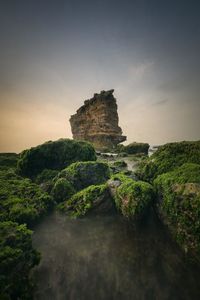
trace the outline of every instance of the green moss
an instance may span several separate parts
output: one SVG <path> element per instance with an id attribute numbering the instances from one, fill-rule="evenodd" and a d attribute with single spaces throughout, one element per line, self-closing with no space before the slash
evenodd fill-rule
<path id="1" fill-rule="evenodd" d="M 38 184 L 50 182 L 52 182 L 52 181 L 57 175 L 59 171 L 55 170 L 48 169 L 44 169 L 40 174 L 39 173 L 35 179 L 35 182 Z"/>
<path id="2" fill-rule="evenodd" d="M 170 143 L 159 147 L 159 149 L 148 159 L 143 161 L 140 165 L 137 171 L 137 175 L 140 179 L 151 182 L 159 175 L 173 170 L 178 167 L 185 163 L 195 163 L 200 164 L 200 140 L 195 142 L 190 142 Z"/>
<path id="3" fill-rule="evenodd" d="M 80 191 L 74 195 L 67 201 L 66 202 L 59 205 L 59 209 L 73 217 L 78 217 L 86 215 L 88 212 L 92 210 L 97 203 L 95 202 L 98 198 L 103 197 L 101 198 L 108 197 L 109 194 L 107 184 L 102 184 L 104 185 L 92 185 Z"/>
<path id="4" fill-rule="evenodd" d="M 0 170 L 4 170 L 5 168 L 5 170 L 9 168 L 14 168 L 14 170 L 17 166 L 18 156 L 19 158 L 18 154 L 14 153 L 0 153 Z"/>
<path id="5" fill-rule="evenodd" d="M 174 170 L 174 171 L 163 174 L 157 177 L 154 183 L 160 200 L 158 206 L 159 211 L 164 221 L 169 227 L 176 240 L 183 249 L 196 257 L 200 260 L 200 165 L 196 164 L 184 164 L 184 165 Z"/>
<path id="6" fill-rule="evenodd" d="M 115 192 L 114 195 L 115 202 L 117 207 L 125 217 L 130 218 L 136 219 L 136 220 L 141 218 L 148 209 L 153 201 L 154 195 L 153 187 L 149 184 L 145 182 L 139 181 L 135 181 L 122 173 L 119 173 L 112 176 L 111 180 L 117 180 L 121 181 L 121 186 L 117 187 Z"/>
<path id="7" fill-rule="evenodd" d="M 111 180 L 120 180 L 122 182 L 126 182 L 124 181 L 128 182 L 128 181 L 132 182 L 132 179 L 127 176 L 122 172 L 118 172 L 120 173 L 117 173 L 111 176 Z"/>
<path id="8" fill-rule="evenodd" d="M 83 141 L 79 141 L 67 139 L 61 139 L 54 142 L 50 141 L 36 147 L 24 151 L 20 154 L 20 158 L 18 162 L 17 169 L 20 175 L 29 177 L 34 178 L 45 169 L 60 170 L 68 166 L 72 163 L 78 161 L 87 161 L 96 160 L 95 150 L 91 144 Z"/>
<path id="9" fill-rule="evenodd" d="M 126 168 L 127 167 L 127 163 L 125 161 L 121 160 L 118 160 L 114 162 L 113 165 L 118 168 Z"/>
<path id="10" fill-rule="evenodd" d="M 42 192 L 39 186 L 33 183 L 28 179 L 24 179 L 19 176 L 15 174 L 13 170 L 9 170 L 7 171 L 0 171 L 0 221 L 10 220 L 15 221 L 21 223 L 26 223 L 29 225 L 33 224 L 52 207 L 54 203 L 51 197 L 46 193 Z"/>
<path id="11" fill-rule="evenodd" d="M 32 299 L 32 287 L 31 283 L 29 279 L 29 273 L 32 268 L 39 263 L 40 258 L 39 253 L 32 248 L 32 244 L 31 239 L 32 231 L 28 230 L 25 225 L 19 225 L 15 223 L 9 221 L 7 222 L 0 222 L 0 299 Z"/>
<path id="12" fill-rule="evenodd" d="M 75 192 L 75 190 L 70 182 L 64 178 L 59 178 L 55 183 L 53 188 L 52 190 L 52 194 L 54 198 L 54 200 L 58 203 L 59 203 L 65 200 L 70 198 Z"/>
<path id="13" fill-rule="evenodd" d="M 147 155 L 148 154 L 148 150 L 150 146 L 149 145 L 148 143 L 140 143 L 134 142 L 132 143 L 131 143 L 125 146 L 123 145 L 118 145 L 116 151 L 117 149 L 117 152 L 121 153 L 123 152 L 129 154 L 143 154 Z"/>
<path id="14" fill-rule="evenodd" d="M 92 162 L 88 161 L 90 162 L 77 162 L 72 164 L 67 168 L 61 171 L 58 176 L 60 178 L 64 178 L 69 182 L 70 182 L 76 191 L 78 191 L 88 186 L 92 185 L 101 184 L 105 182 L 109 177 L 110 175 L 110 171 L 108 166 L 106 163 L 98 162 Z"/>

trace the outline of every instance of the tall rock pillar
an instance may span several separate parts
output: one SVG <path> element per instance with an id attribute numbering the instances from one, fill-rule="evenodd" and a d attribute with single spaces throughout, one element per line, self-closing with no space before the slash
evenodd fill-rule
<path id="1" fill-rule="evenodd" d="M 93 98 L 88 100 L 84 101 L 84 105 L 79 108 L 75 114 L 71 116 L 70 121 L 73 138 L 79 140 L 84 140 L 88 141 L 92 143 L 96 149 L 101 150 L 114 147 L 118 144 L 126 140 L 126 136 L 123 136 L 121 128 L 118 125 L 119 120 L 117 110 L 117 105 L 116 100 L 113 95 L 114 90 L 107 91 L 101 91 L 100 94 L 94 94 Z"/>

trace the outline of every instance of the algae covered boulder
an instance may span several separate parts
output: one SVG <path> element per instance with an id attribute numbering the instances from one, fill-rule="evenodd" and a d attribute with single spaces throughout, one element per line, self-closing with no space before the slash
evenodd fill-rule
<path id="1" fill-rule="evenodd" d="M 19 223 L 25 223 L 29 225 L 32 225 L 52 208 L 54 204 L 53 198 L 46 193 L 42 191 L 40 187 L 32 182 L 27 178 L 25 179 L 16 174 L 11 168 L 10 170 L 6 171 L 0 171 L 0 198 L 1 204 L 0 217 L 0 221 L 4 221 L 9 220 L 15 221 Z"/>
<path id="2" fill-rule="evenodd" d="M 72 163 L 78 161 L 91 161 L 96 160 L 95 150 L 91 144 L 87 142 L 82 141 L 78 141 L 67 139 L 60 139 L 56 141 L 50 141 L 43 144 L 24 151 L 20 155 L 20 160 L 19 158 L 17 169 L 20 175 L 29 177 L 34 178 L 45 169 L 60 170 L 68 166 Z"/>
<path id="3" fill-rule="evenodd" d="M 127 163 L 123 160 L 117 160 L 113 162 L 112 161 L 108 163 L 112 174 L 116 174 L 120 172 L 124 172 L 128 171 L 127 168 Z"/>
<path id="4" fill-rule="evenodd" d="M 127 145 L 118 145 L 117 147 L 117 151 L 121 153 L 134 154 L 142 154 L 147 155 L 148 153 L 148 152 L 150 145 L 147 143 L 142 143 L 134 142 L 132 143 L 131 143 Z"/>
<path id="5" fill-rule="evenodd" d="M 27 229 L 26 225 L 19 225 L 16 223 L 9 221 L 4 222 L 0 222 L 0 275 L 0 299 L 32 299 L 31 294 L 31 285 L 29 277 L 30 270 L 39 263 L 40 257 L 39 253 L 33 249 L 31 239 L 32 231 Z"/>
<path id="6" fill-rule="evenodd" d="M 108 187 L 106 184 L 102 184 L 104 185 L 92 185 L 82 190 L 75 194 L 67 201 L 61 204 L 60 203 L 59 209 L 63 212 L 73 217 L 80 217 L 92 212 L 95 213 L 106 213 L 111 211 L 114 207 L 113 202 L 110 195 Z"/>
<path id="7" fill-rule="evenodd" d="M 148 155 L 146 154 L 148 154 L 148 150 L 150 146 L 148 143 L 140 143 L 134 142 L 130 144 L 129 144 L 124 147 L 124 151 L 129 154 L 137 154 L 139 153 Z"/>
<path id="8" fill-rule="evenodd" d="M 137 175 L 140 179 L 151 182 L 159 175 L 173 170 L 178 167 L 185 163 L 195 163 L 200 164 L 200 141 L 193 142 L 189 142 L 183 141 L 185 142 L 169 143 L 159 147 L 158 149 L 149 159 L 142 161 L 137 171 Z"/>
<path id="9" fill-rule="evenodd" d="M 161 218 L 163 221 L 169 228 L 175 239 L 185 252 L 187 252 L 195 257 L 200 261 L 200 165 L 196 164 L 185 164 L 173 171 L 158 176 L 154 182 L 158 194 L 159 200 L 157 207 Z"/>
<path id="10" fill-rule="evenodd" d="M 88 186 L 92 185 L 96 185 L 104 183 L 109 177 L 110 175 L 110 170 L 108 164 L 100 162 L 94 162 L 88 161 L 90 162 L 77 162 L 72 164 L 68 167 L 60 172 L 58 175 L 59 178 L 64 178 L 71 183 L 74 188 L 78 191 Z"/>
<path id="11" fill-rule="evenodd" d="M 0 169 L 2 170 L 6 169 L 5 170 L 10 168 L 14 168 L 14 170 L 17 166 L 17 162 L 19 157 L 19 155 L 15 153 L 0 153 Z"/>
<path id="12" fill-rule="evenodd" d="M 52 193 L 54 200 L 58 203 L 70 198 L 75 192 L 76 192 L 74 188 L 70 182 L 64 178 L 60 178 L 58 179 L 57 179 L 54 185 L 51 193 Z"/>
<path id="13" fill-rule="evenodd" d="M 136 181 L 130 178 L 123 174 L 118 174 L 114 175 L 108 183 L 109 187 L 110 187 L 110 191 L 114 198 L 116 206 L 121 213 L 126 217 L 136 220 L 140 220 L 145 214 L 149 209 L 152 203 L 154 198 L 154 194 L 153 187 L 149 184 L 145 182 L 140 181 Z"/>
<path id="14" fill-rule="evenodd" d="M 52 182 L 52 180 L 56 177 L 59 172 L 58 170 L 45 169 L 40 173 L 38 174 L 34 181 L 35 183 L 40 184 L 51 182 Z"/>

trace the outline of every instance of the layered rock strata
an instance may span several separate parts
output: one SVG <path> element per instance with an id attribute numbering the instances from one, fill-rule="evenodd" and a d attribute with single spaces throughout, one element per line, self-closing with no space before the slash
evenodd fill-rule
<path id="1" fill-rule="evenodd" d="M 110 148 L 114 148 L 118 144 L 126 140 L 126 136 L 122 136 L 122 129 L 118 125 L 119 120 L 117 110 L 117 105 L 116 100 L 113 95 L 114 90 L 107 91 L 101 91 L 100 94 L 94 94 L 93 98 L 88 100 L 84 101 L 84 105 L 79 108 L 75 114 L 71 116 L 70 121 L 73 137 L 74 139 L 79 140 L 85 140 L 90 142 L 94 145 L 96 149 L 101 150 Z"/>

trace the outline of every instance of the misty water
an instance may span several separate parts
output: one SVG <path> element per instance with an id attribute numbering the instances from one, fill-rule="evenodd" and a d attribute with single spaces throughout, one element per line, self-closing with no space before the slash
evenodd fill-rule
<path id="1" fill-rule="evenodd" d="M 34 246 L 41 252 L 42 258 L 39 266 L 34 269 L 33 276 L 37 286 L 35 292 L 35 300 L 54 300 L 79 300 L 132 299 L 136 300 L 151 299 L 200 299 L 200 285 L 199 270 L 187 264 L 177 246 L 173 244 L 162 226 L 152 212 L 145 224 L 138 226 L 133 226 L 122 217 L 118 215 L 94 216 L 73 220 L 54 212 L 35 228 L 33 239 Z"/>

